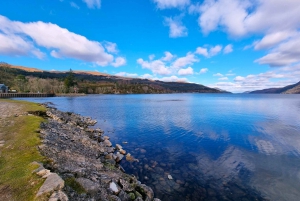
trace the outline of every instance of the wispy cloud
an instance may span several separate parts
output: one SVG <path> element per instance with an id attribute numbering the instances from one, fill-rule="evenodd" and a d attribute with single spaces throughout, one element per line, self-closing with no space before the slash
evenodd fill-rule
<path id="1" fill-rule="evenodd" d="M 116 76 L 127 77 L 135 78 L 138 77 L 138 74 L 134 73 L 120 72 L 115 74 Z"/>
<path id="2" fill-rule="evenodd" d="M 222 46 L 220 45 L 214 45 L 216 46 L 206 47 L 198 47 L 195 52 L 197 54 L 202 55 L 208 58 L 211 57 L 215 56 L 221 52 L 222 50 Z"/>
<path id="3" fill-rule="evenodd" d="M 70 2 L 71 7 L 78 9 L 80 9 L 80 8 L 76 3 L 72 2 Z"/>
<path id="4" fill-rule="evenodd" d="M 156 4 L 159 9 L 176 8 L 182 8 L 190 4 L 190 0 L 153 0 Z"/>
<path id="5" fill-rule="evenodd" d="M 232 44 L 228 44 L 228 45 L 224 47 L 223 52 L 225 54 L 229 54 L 229 53 L 233 52 L 233 48 Z"/>
<path id="6" fill-rule="evenodd" d="M 204 74 L 208 72 L 208 68 L 203 68 L 200 70 L 200 74 Z"/>
<path id="7" fill-rule="evenodd" d="M 101 0 L 82 0 L 83 2 L 87 4 L 88 8 L 95 9 L 93 8 L 98 8 L 98 10 L 101 6 Z"/>
<path id="8" fill-rule="evenodd" d="M 169 37 L 173 38 L 184 37 L 188 35 L 188 33 L 187 28 L 183 25 L 181 19 L 182 21 L 182 16 L 179 16 L 175 17 L 165 17 L 164 24 L 169 27 Z"/>

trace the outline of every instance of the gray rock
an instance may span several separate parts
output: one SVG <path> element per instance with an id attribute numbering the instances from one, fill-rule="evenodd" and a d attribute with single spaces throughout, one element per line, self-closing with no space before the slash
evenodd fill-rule
<path id="1" fill-rule="evenodd" d="M 119 150 L 123 149 L 122 148 L 122 146 L 118 144 L 116 144 L 116 148 Z"/>
<path id="2" fill-rule="evenodd" d="M 149 198 L 151 201 L 154 197 L 154 193 L 152 189 L 144 184 L 138 184 L 136 188 L 136 190 L 144 196 Z"/>
<path id="3" fill-rule="evenodd" d="M 112 143 L 108 140 L 104 140 L 104 142 L 103 142 L 105 146 L 110 147 L 112 146 Z"/>
<path id="4" fill-rule="evenodd" d="M 109 185 L 110 190 L 115 194 L 117 195 L 120 191 L 120 187 L 114 182 L 111 182 Z"/>
<path id="5" fill-rule="evenodd" d="M 84 178 L 77 178 L 76 180 L 85 190 L 87 192 L 91 194 L 96 194 L 98 190 L 100 187 L 100 185 L 99 184 L 92 181 L 88 179 Z"/>
<path id="6" fill-rule="evenodd" d="M 123 158 L 125 156 L 119 153 L 117 153 L 116 156 L 117 156 L 116 159 L 117 162 L 121 161 Z"/>
<path id="7" fill-rule="evenodd" d="M 122 201 L 130 201 L 131 200 L 129 195 L 123 191 L 121 190 L 118 196 Z"/>
<path id="8" fill-rule="evenodd" d="M 51 193 L 56 190 L 61 190 L 64 186 L 64 181 L 55 173 L 53 173 L 49 175 L 43 184 L 40 188 L 36 196 L 38 197 L 44 194 Z"/>
<path id="9" fill-rule="evenodd" d="M 68 199 L 67 195 L 63 192 L 59 190 L 60 191 L 57 191 L 53 192 L 53 193 L 50 197 L 48 201 L 68 201 Z"/>
<path id="10" fill-rule="evenodd" d="M 115 200 L 117 201 L 122 200 L 135 199 L 139 197 L 148 200 L 153 199 L 152 190 L 142 186 L 138 193 L 136 186 L 141 183 L 134 177 L 123 173 L 124 169 L 117 163 L 115 159 L 120 160 L 125 156 L 120 153 L 114 154 L 116 148 L 112 147 L 108 137 L 93 129 L 89 129 L 90 120 L 82 117 L 73 113 L 65 113 L 51 108 L 46 112 L 53 117 L 48 119 L 47 123 L 42 123 L 41 126 L 40 136 L 43 144 L 38 147 L 42 154 L 49 159 L 50 163 L 45 166 L 48 169 L 55 169 L 63 178 L 68 179 L 68 185 L 63 189 L 71 201 L 82 201 L 86 200 L 90 201 L 103 200 L 101 201 Z M 138 161 L 129 154 L 125 158 L 132 161 Z M 122 187 L 118 186 L 119 180 Z M 49 195 L 55 190 L 46 194 Z M 70 178 L 78 178 L 73 180 Z M 53 196 L 57 197 L 55 193 Z"/>

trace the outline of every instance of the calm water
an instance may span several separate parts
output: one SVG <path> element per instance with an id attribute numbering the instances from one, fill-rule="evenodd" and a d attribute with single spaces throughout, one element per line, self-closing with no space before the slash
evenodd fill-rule
<path id="1" fill-rule="evenodd" d="M 119 143 L 140 162 L 131 163 L 123 160 L 121 164 L 127 172 L 136 175 L 140 181 L 153 187 L 157 197 L 167 200 L 249 200 L 261 199 L 298 201 L 300 197 L 300 95 L 253 95 L 245 94 L 241 95 L 225 94 L 173 94 L 169 95 L 93 95 L 82 97 L 32 98 L 26 100 L 37 102 L 52 102 L 60 110 L 73 112 L 92 117 L 98 120 L 97 126 L 104 130 L 106 135 L 110 136 L 113 143 Z M 168 175 L 172 176 L 173 180 L 168 179 Z"/>

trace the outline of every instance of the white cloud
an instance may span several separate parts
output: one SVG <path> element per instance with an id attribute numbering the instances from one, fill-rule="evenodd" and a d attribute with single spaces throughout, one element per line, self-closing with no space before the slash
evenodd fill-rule
<path id="1" fill-rule="evenodd" d="M 77 9 L 81 9 L 80 8 L 76 3 L 72 2 L 70 2 L 71 7 L 73 7 Z"/>
<path id="2" fill-rule="evenodd" d="M 246 0 L 241 1 L 237 0 L 205 0 L 203 4 L 197 8 L 194 7 L 194 12 L 196 8 L 200 14 L 201 12 L 198 22 L 204 34 L 208 34 L 209 32 L 217 30 L 220 26 L 228 32 L 233 35 L 244 35 L 246 32 L 245 28 L 244 21 L 248 14 L 246 10 L 252 5 Z"/>
<path id="3" fill-rule="evenodd" d="M 2 34 L 0 31 L 0 54 L 11 56 L 25 56 L 32 55 L 38 57 L 39 59 L 43 59 L 45 56 L 46 55 L 39 50 L 40 49 L 35 48 L 33 44 L 29 41 L 17 35 L 8 35 Z"/>
<path id="4" fill-rule="evenodd" d="M 255 50 L 259 50 L 272 48 L 273 47 L 279 43 L 295 35 L 295 32 L 284 31 L 281 31 L 277 32 L 265 35 L 261 40 L 256 42 L 254 45 Z"/>
<path id="5" fill-rule="evenodd" d="M 209 58 L 210 57 L 216 56 L 218 54 L 222 51 L 222 47 L 221 45 L 218 45 L 214 46 L 209 47 L 211 48 L 207 47 L 209 48 L 203 47 L 197 47 L 196 51 L 194 52 L 197 54 L 202 55 Z"/>
<path id="6" fill-rule="evenodd" d="M 215 55 L 219 54 L 222 49 L 222 46 L 220 45 L 216 45 L 216 46 L 211 48 L 209 51 L 209 55 L 211 56 L 215 56 Z"/>
<path id="7" fill-rule="evenodd" d="M 228 77 L 221 77 L 219 78 L 218 79 L 218 80 L 222 80 L 223 81 L 228 80 Z"/>
<path id="8" fill-rule="evenodd" d="M 234 82 L 219 82 L 209 86 L 212 87 L 217 87 L 228 91 L 235 92 L 240 92 L 257 90 L 269 88 L 277 88 L 282 87 L 299 82 L 300 72 L 300 64 L 293 66 L 289 66 L 281 68 L 277 68 L 273 71 L 269 71 L 262 73 L 256 74 L 252 74 L 245 76 L 236 76 L 234 80 Z"/>
<path id="9" fill-rule="evenodd" d="M 166 55 L 161 59 L 164 61 L 171 61 L 174 57 L 175 56 L 171 54 L 171 53 L 167 51 L 163 53 Z"/>
<path id="10" fill-rule="evenodd" d="M 208 53 L 208 49 L 207 48 L 199 47 L 197 48 L 195 53 L 199 54 L 200 55 L 204 55 L 202 56 L 208 57 L 209 56 Z"/>
<path id="11" fill-rule="evenodd" d="M 185 69 L 181 69 L 178 71 L 178 75 L 184 76 L 185 75 L 190 75 L 194 74 L 193 68 L 189 67 Z"/>
<path id="12" fill-rule="evenodd" d="M 163 75 L 177 74 L 180 69 L 193 65 L 195 62 L 199 62 L 199 60 L 193 53 L 189 52 L 185 55 L 187 56 L 180 57 L 174 60 L 172 58 L 176 57 L 169 52 L 167 51 L 163 54 L 165 54 L 165 56 L 160 58 L 161 59 L 153 60 L 149 59 L 149 61 L 145 61 L 145 60 L 141 58 L 137 59 L 137 63 L 141 65 L 142 67 L 143 68 L 151 70 L 154 74 Z"/>
<path id="13" fill-rule="evenodd" d="M 231 53 L 233 51 L 233 47 L 232 44 L 228 44 L 228 45 L 224 47 L 223 52 L 225 54 Z"/>
<path id="14" fill-rule="evenodd" d="M 145 74 L 141 76 L 140 77 L 144 79 L 149 79 L 153 78 L 153 76 L 149 74 Z"/>
<path id="15" fill-rule="evenodd" d="M 236 82 L 240 81 L 244 81 L 246 79 L 244 77 L 240 76 L 236 76 L 234 80 L 234 81 L 238 81 Z"/>
<path id="16" fill-rule="evenodd" d="M 213 76 L 221 77 L 225 76 L 224 75 L 220 73 L 215 73 L 217 74 L 213 74 Z"/>
<path id="17" fill-rule="evenodd" d="M 208 72 L 208 68 L 203 68 L 200 70 L 200 74 L 204 74 Z"/>
<path id="18" fill-rule="evenodd" d="M 259 59 L 258 59 L 254 61 L 260 64 L 267 64 L 274 67 L 279 66 L 283 66 L 291 64 L 300 62 L 300 48 L 299 50 L 300 44 L 300 33 L 286 41 L 283 42 L 279 44 L 276 48 L 272 49 L 270 53 L 263 57 Z"/>
<path id="19" fill-rule="evenodd" d="M 252 45 L 246 48 L 252 47 L 256 50 L 269 50 L 269 54 L 255 61 L 261 64 L 267 64 L 271 66 L 278 66 L 289 65 L 300 61 L 298 51 L 294 44 L 298 44 L 300 24 L 300 5 L 298 1 L 292 0 L 274 0 L 270 1 L 260 0 L 253 1 L 247 0 L 205 0 L 202 4 L 198 4 L 190 6 L 190 13 L 199 13 L 199 25 L 204 33 L 207 34 L 213 31 L 220 29 L 233 36 L 238 36 L 240 37 L 252 34 L 262 35 L 262 39 L 257 41 Z"/>
<path id="20" fill-rule="evenodd" d="M 82 0 L 83 2 L 87 4 L 88 8 L 94 9 L 92 8 L 98 8 L 98 10 L 101 6 L 101 1 L 99 0 Z"/>
<path id="21" fill-rule="evenodd" d="M 181 57 L 175 60 L 172 65 L 173 68 L 178 69 L 184 67 L 188 65 L 191 65 L 196 62 L 199 62 L 199 59 L 196 58 L 195 55 L 190 52 L 188 52 L 185 57 Z"/>
<path id="22" fill-rule="evenodd" d="M 112 65 L 117 66 L 124 62 L 124 58 L 120 58 L 114 59 L 114 56 L 105 51 L 104 47 L 100 42 L 88 40 L 86 37 L 71 32 L 64 28 L 62 28 L 55 24 L 40 22 L 42 21 L 28 23 L 24 23 L 17 21 L 11 21 L 7 18 L 0 15 L 0 33 L 1 35 L 0 44 L 6 44 L 6 46 L 2 45 L 0 47 L 2 53 L 12 55 L 26 55 L 17 52 L 16 47 L 21 47 L 31 54 L 41 59 L 44 55 L 39 48 L 44 48 L 50 51 L 52 56 L 56 58 L 71 58 L 94 63 L 100 66 Z"/>
<path id="23" fill-rule="evenodd" d="M 284 31 L 295 30 L 300 27 L 300 23 L 298 19 L 300 18 L 300 5 L 298 1 L 292 0 L 284 0 L 286 1 L 278 0 L 267 1 L 263 0 L 258 0 L 254 6 L 253 12 L 249 14 L 245 20 L 245 25 L 247 28 L 248 32 L 252 32 L 257 33 L 257 32 L 266 33 L 271 34 L 269 33 L 274 33 L 280 31 Z"/>
<path id="24" fill-rule="evenodd" d="M 133 78 L 138 77 L 138 74 L 134 73 L 120 72 L 115 74 L 116 76 L 127 77 L 132 77 Z"/>
<path id="25" fill-rule="evenodd" d="M 138 65 L 139 64 L 144 68 L 151 70 L 153 73 L 161 75 L 167 75 L 171 74 L 171 70 L 166 66 L 164 62 L 160 60 L 146 61 L 145 61 L 141 58 L 140 57 L 137 61 Z"/>
<path id="26" fill-rule="evenodd" d="M 164 77 L 159 79 L 159 80 L 167 82 L 187 82 L 189 81 L 185 78 L 179 78 L 176 76 L 172 76 L 168 77 Z"/>
<path id="27" fill-rule="evenodd" d="M 184 37 L 188 35 L 188 32 L 186 27 L 182 24 L 181 19 L 182 17 L 180 16 L 178 16 L 173 18 L 169 17 L 169 18 L 166 17 L 164 22 L 166 26 L 169 26 L 169 37 L 174 38 L 180 37 Z"/>
<path id="28" fill-rule="evenodd" d="M 113 63 L 110 64 L 115 67 L 119 67 L 125 65 L 126 63 L 126 59 L 123 57 L 117 57 Z"/>
<path id="29" fill-rule="evenodd" d="M 174 8 L 183 8 L 183 7 L 188 5 L 190 4 L 190 0 L 153 0 L 157 5 L 157 7 L 161 9 Z"/>

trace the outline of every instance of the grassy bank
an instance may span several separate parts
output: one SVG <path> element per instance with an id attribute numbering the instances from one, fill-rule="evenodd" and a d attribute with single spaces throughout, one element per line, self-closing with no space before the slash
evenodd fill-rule
<path id="1" fill-rule="evenodd" d="M 38 111 L 42 110 L 45 111 L 45 108 L 34 103 L 30 103 L 21 101 L 5 100 L 0 100 L 0 104 L 2 107 L 2 111 L 0 114 L 1 119 L 0 126 L 0 140 L 4 141 L 3 145 L 0 149 L 0 200 L 8 200 L 27 201 L 34 200 L 35 195 L 42 184 L 44 180 L 31 173 L 33 170 L 37 168 L 37 166 L 30 164 L 34 161 L 43 161 L 44 159 L 42 155 L 38 151 L 37 147 L 40 143 L 38 132 L 39 126 L 43 120 L 41 117 L 24 115 L 18 116 L 16 117 L 14 113 L 21 114 L 28 111 Z M 3 108 L 7 108 L 6 112 Z M 5 111 L 6 116 L 5 116 L 3 111 Z"/>

